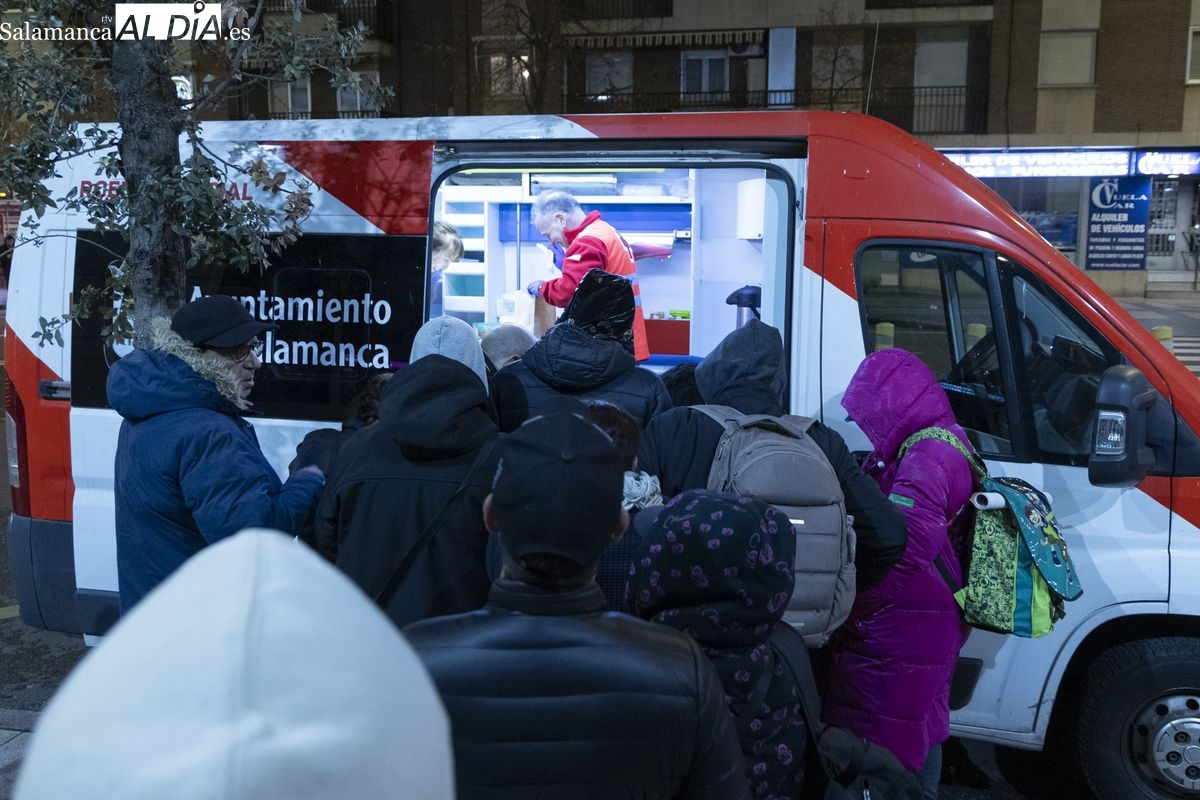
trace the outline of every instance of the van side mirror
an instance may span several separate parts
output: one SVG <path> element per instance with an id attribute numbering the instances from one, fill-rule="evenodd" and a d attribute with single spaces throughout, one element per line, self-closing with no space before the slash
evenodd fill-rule
<path id="1" fill-rule="evenodd" d="M 1104 370 L 1097 391 L 1093 430 L 1095 434 L 1088 465 L 1089 482 L 1096 486 L 1109 487 L 1129 487 L 1137 485 L 1154 467 L 1155 457 L 1147 439 L 1149 414 L 1159 395 L 1140 371 L 1130 365 L 1115 365 Z"/>

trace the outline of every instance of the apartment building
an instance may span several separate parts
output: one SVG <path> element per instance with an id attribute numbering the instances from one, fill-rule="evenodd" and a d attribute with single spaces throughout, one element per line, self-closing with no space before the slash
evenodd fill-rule
<path id="1" fill-rule="evenodd" d="M 698 0 L 470 0 L 469 53 L 457 59 L 456 82 L 471 88 L 458 113 L 518 113 L 667 112 L 706 109 L 816 108 L 861 111 L 887 119 L 939 148 L 1005 196 L 1021 214 L 1109 291 L 1121 295 L 1195 288 L 1200 242 L 1200 49 L 1200 4 L 1191 0 L 1081 0 L 1069 3 L 1052 0 L 820 0 L 809 2 Z"/>

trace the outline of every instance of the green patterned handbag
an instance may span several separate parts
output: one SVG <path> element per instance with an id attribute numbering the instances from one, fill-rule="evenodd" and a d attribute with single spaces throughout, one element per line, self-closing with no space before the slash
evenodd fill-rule
<path id="1" fill-rule="evenodd" d="M 965 585 L 959 586 L 939 557 L 936 564 L 962 609 L 965 621 L 974 627 L 1026 637 L 1039 637 L 1051 632 L 1054 622 L 1064 617 L 1064 602 L 1078 598 L 1083 591 L 1046 495 L 1022 479 L 1009 477 L 991 478 L 979 457 L 968 449 L 959 438 L 944 428 L 929 427 L 912 434 L 899 448 L 900 459 L 917 440 L 936 439 L 952 445 L 968 459 L 980 489 L 972 496 L 973 519 L 964 567 Z"/>

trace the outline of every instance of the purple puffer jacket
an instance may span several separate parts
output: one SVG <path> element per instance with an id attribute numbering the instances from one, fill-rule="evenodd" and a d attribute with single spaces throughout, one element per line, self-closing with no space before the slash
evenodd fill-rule
<path id="1" fill-rule="evenodd" d="M 925 439 L 912 446 L 902 461 L 897 461 L 899 446 L 913 433 L 928 426 L 946 427 L 966 443 L 968 438 L 955 421 L 947 396 L 928 367 L 910 352 L 890 348 L 870 354 L 859 367 L 841 402 L 875 447 L 863 467 L 905 514 L 909 537 L 905 555 L 880 584 L 857 595 L 850 617 L 832 636 L 823 715 L 827 723 L 845 727 L 888 749 L 910 770 L 920 770 L 930 748 L 949 737 L 949 688 L 957 656 L 967 632 L 952 594 L 933 562 L 939 553 L 957 579 L 960 568 L 952 538 L 955 518 L 969 499 L 974 479 L 967 461 L 951 444 Z"/>

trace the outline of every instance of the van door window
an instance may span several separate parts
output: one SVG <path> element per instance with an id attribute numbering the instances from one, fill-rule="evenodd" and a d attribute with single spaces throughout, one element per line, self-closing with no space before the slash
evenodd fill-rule
<path id="1" fill-rule="evenodd" d="M 945 387 L 958 420 L 978 450 L 989 454 L 1012 455 L 1009 414 L 986 282 L 983 252 L 907 243 L 874 245 L 863 250 L 859 257 L 859 274 L 865 319 L 867 352 L 892 346 L 907 349 L 922 358 Z"/>
<path id="2" fill-rule="evenodd" d="M 989 274 L 989 252 L 905 243 L 872 245 L 859 253 L 859 271 L 867 351 L 893 346 L 914 351 L 933 371 L 946 391 L 957 418 L 980 453 L 1048 463 L 1085 465 L 1090 450 L 1095 394 L 1103 370 L 1120 362 L 1120 355 L 1077 312 L 1022 267 L 1004 256 L 994 256 L 995 272 Z"/>
<path id="3" fill-rule="evenodd" d="M 1022 420 L 1034 451 L 1029 454 L 1034 461 L 1085 466 L 1090 451 L 1096 391 L 1105 368 L 1121 362 L 1120 354 L 1073 309 L 1012 261 L 1000 256 L 997 260 L 1008 297 L 1006 301 L 1015 330 L 1013 337 L 1017 378 L 1021 393 Z"/>

